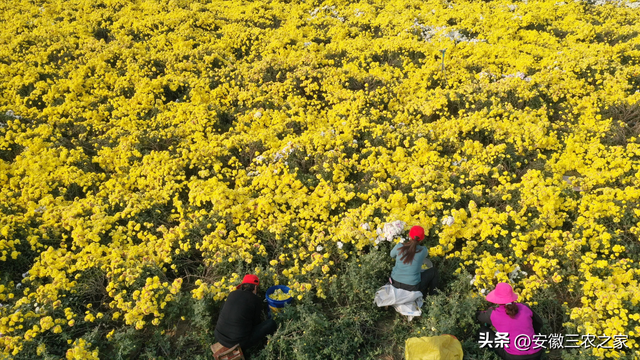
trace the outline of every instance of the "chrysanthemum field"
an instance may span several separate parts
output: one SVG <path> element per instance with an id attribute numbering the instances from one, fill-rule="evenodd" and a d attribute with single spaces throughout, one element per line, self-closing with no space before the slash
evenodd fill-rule
<path id="1" fill-rule="evenodd" d="M 475 310 L 488 306 L 482 295 L 502 281 L 510 282 L 523 300 L 545 319 L 545 334 L 628 335 L 627 349 L 582 348 L 549 351 L 549 359 L 638 358 L 640 323 L 640 11 L 637 1 L 498 1 L 371 0 L 367 1 L 7 0 L 0 3 L 0 343 L 1 359 L 212 359 L 213 330 L 221 304 L 246 272 L 259 274 L 262 292 L 273 284 L 286 284 L 297 293 L 292 307 L 278 317 L 280 327 L 258 359 L 401 359 L 407 337 L 454 334 L 462 341 L 468 359 L 490 359 L 494 356 L 476 344 Z M 386 282 L 393 261 L 388 255 L 393 243 L 380 238 L 377 230 L 395 219 L 426 228 L 429 256 L 444 278 L 443 292 L 427 299 L 422 316 L 411 321 L 373 305 L 373 293 Z"/>

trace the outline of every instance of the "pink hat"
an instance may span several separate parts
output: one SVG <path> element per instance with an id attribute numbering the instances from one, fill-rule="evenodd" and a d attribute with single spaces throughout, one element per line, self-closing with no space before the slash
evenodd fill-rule
<path id="1" fill-rule="evenodd" d="M 495 289 L 486 296 L 486 300 L 493 303 L 498 304 L 506 304 L 511 303 L 517 300 L 518 296 L 513 290 L 511 286 L 507 283 L 498 283 Z"/>

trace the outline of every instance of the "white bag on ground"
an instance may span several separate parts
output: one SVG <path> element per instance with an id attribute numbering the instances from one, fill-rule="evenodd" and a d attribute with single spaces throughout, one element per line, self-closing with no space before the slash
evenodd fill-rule
<path id="1" fill-rule="evenodd" d="M 401 314 L 409 317 L 409 321 L 415 316 L 421 316 L 421 307 L 423 304 L 423 294 L 419 291 L 409 291 L 402 289 L 395 288 L 390 284 L 386 284 L 376 292 L 374 301 L 378 307 L 389 306 L 394 306 L 395 310 Z"/>

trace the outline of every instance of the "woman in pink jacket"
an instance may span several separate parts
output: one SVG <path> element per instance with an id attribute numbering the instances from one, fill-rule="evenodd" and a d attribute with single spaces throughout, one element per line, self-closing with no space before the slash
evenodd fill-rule
<path id="1" fill-rule="evenodd" d="M 490 348 L 496 352 L 504 360 L 539 360 L 543 354 L 542 347 L 536 347 L 534 340 L 534 335 L 539 334 L 542 327 L 542 319 L 526 305 L 516 302 L 518 296 L 508 283 L 498 283 L 495 289 L 486 296 L 486 300 L 498 305 L 477 313 L 477 318 L 481 323 L 479 342 L 480 346 Z M 490 325 L 496 329 L 497 334 L 491 330 Z"/>

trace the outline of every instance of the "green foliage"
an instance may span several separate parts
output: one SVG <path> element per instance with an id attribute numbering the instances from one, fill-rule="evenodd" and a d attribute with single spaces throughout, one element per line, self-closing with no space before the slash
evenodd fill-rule
<path id="1" fill-rule="evenodd" d="M 391 269 L 391 262 L 386 251 L 380 250 L 350 258 L 350 260 L 342 263 L 341 275 L 334 279 L 326 291 L 327 299 L 304 298 L 301 302 L 295 303 L 275 318 L 280 327 L 259 355 L 258 359 L 342 359 L 367 358 L 379 352 L 380 343 L 389 335 L 380 333 L 377 324 L 385 312 L 376 308 L 373 301 L 376 290 L 385 283 Z"/>
<path id="2" fill-rule="evenodd" d="M 251 358 L 260 360 L 291 359 L 403 359 L 405 341 L 411 337 L 434 336 L 451 333 L 461 341 L 466 359 L 498 359 L 492 351 L 478 348 L 477 339 L 478 326 L 474 314 L 489 305 L 469 282 L 470 274 L 453 274 L 454 265 L 450 260 L 432 258 L 444 283 L 434 296 L 426 296 L 422 315 L 410 321 L 392 308 L 387 310 L 376 307 L 374 301 L 375 292 L 386 283 L 393 265 L 389 252 L 393 244 L 383 241 L 377 249 L 366 252 L 353 252 L 350 257 L 337 263 L 337 275 L 325 288 L 326 298 L 319 298 L 309 294 L 301 300 L 296 300 L 275 317 L 278 329 L 263 349 L 253 353 Z M 100 358 L 117 359 L 211 359 L 210 345 L 216 342 L 213 331 L 223 302 L 213 301 L 210 296 L 198 301 L 186 293 L 177 294 L 176 301 L 167 304 L 165 316 L 160 325 L 139 330 L 125 326 L 118 327 L 108 341 L 101 325 L 87 330 L 83 338 L 100 350 Z M 540 293 L 538 304 L 530 306 L 544 319 L 543 333 L 565 333 L 562 322 L 568 320 L 560 296 L 550 289 Z M 46 350 L 39 355 L 45 359 L 56 359 L 64 355 L 64 345 L 70 334 L 64 333 L 46 338 Z M 556 351 L 544 356 L 549 359 L 587 359 L 587 355 L 576 351 Z M 264 277 L 262 290 L 271 285 L 269 277 Z M 32 351 L 26 351 L 21 354 L 35 358 L 35 345 Z M 116 321 L 104 318 L 99 324 Z"/>
<path id="3" fill-rule="evenodd" d="M 448 285 L 445 291 L 426 298 L 423 308 L 423 316 L 417 319 L 416 329 L 419 333 L 414 332 L 412 336 L 437 336 L 443 334 L 450 334 L 455 336 L 461 341 L 464 353 L 479 358 L 483 358 L 484 350 L 479 348 L 477 341 L 477 335 L 479 327 L 475 317 L 476 311 L 486 308 L 488 304 L 483 297 L 473 291 L 468 279 L 468 274 L 461 274 L 452 282 Z"/>
<path id="4" fill-rule="evenodd" d="M 123 327 L 115 332 L 110 342 L 104 342 L 100 347 L 101 358 L 118 360 L 123 359 L 154 359 L 158 360 L 179 359 L 211 359 L 210 345 L 214 343 L 212 320 L 212 315 L 217 313 L 218 309 L 212 301 L 205 298 L 199 301 L 186 294 L 179 294 L 177 300 L 167 305 L 166 316 L 159 327 L 147 328 L 143 330 L 136 330 L 131 327 Z"/>

